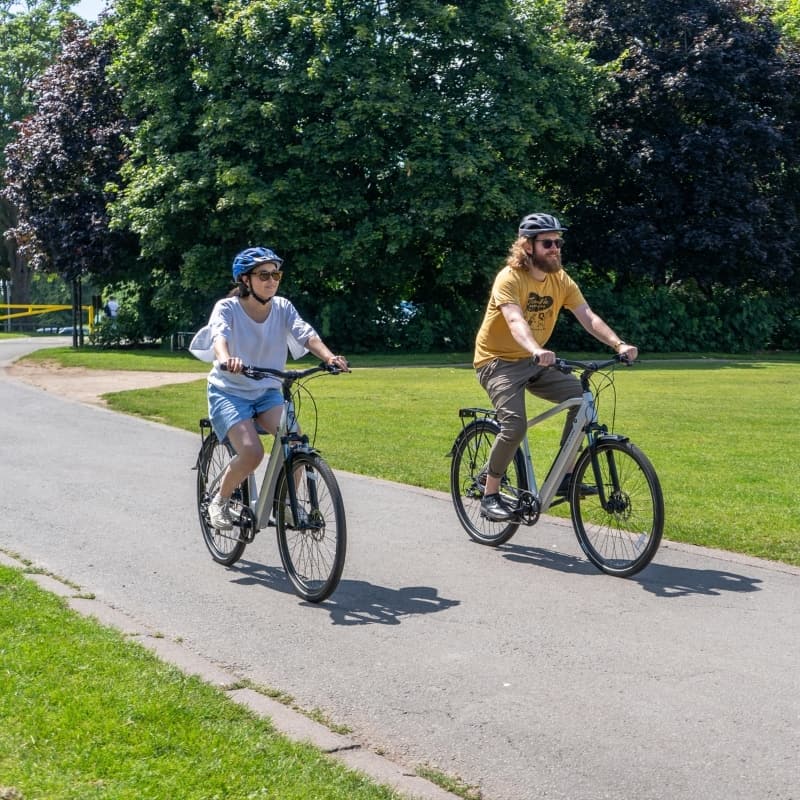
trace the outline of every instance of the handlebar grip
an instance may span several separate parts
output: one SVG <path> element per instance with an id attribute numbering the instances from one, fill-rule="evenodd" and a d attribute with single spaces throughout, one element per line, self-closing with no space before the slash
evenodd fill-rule
<path id="1" fill-rule="evenodd" d="M 321 362 L 320 365 L 324 370 L 330 374 L 335 375 L 351 372 L 350 366 L 349 362 L 345 361 L 345 367 L 340 367 L 336 365 L 325 363 L 327 362 Z"/>

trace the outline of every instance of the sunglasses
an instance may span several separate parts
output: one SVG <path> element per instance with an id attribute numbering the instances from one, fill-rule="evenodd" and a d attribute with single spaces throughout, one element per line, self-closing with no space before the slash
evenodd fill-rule
<path id="1" fill-rule="evenodd" d="M 261 281 L 265 282 L 271 279 L 277 282 L 281 280 L 283 273 L 281 270 L 276 270 L 270 271 L 264 270 L 259 272 L 252 272 L 251 275 L 258 277 Z"/>
<path id="2" fill-rule="evenodd" d="M 541 244 L 544 249 L 548 250 L 554 247 L 560 250 L 564 244 L 564 240 L 560 238 L 553 239 L 549 238 L 543 239 L 536 239 L 535 241 Z"/>

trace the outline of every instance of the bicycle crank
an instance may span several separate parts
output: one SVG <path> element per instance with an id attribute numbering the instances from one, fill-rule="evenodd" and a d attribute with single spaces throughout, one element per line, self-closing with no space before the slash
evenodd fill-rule
<path id="1" fill-rule="evenodd" d="M 539 500 L 530 492 L 526 491 L 521 493 L 518 502 L 518 507 L 515 512 L 517 521 L 528 526 L 531 526 L 537 523 L 539 519 L 541 506 Z"/>
<path id="2" fill-rule="evenodd" d="M 242 506 L 237 523 L 240 530 L 240 541 L 250 543 L 254 540 L 256 531 L 254 511 L 248 506 Z"/>

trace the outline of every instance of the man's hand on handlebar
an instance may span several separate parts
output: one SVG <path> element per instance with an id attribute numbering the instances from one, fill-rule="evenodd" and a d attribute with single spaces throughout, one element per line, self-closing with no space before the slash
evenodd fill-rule
<path id="1" fill-rule="evenodd" d="M 532 360 L 534 364 L 541 366 L 551 366 L 555 364 L 556 358 L 555 352 L 542 348 L 532 353 Z"/>

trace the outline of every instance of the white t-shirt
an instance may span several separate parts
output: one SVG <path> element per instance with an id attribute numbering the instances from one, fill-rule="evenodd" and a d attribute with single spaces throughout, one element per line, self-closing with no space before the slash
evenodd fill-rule
<path id="1" fill-rule="evenodd" d="M 214 361 L 213 344 L 218 335 L 226 338 L 230 355 L 242 359 L 245 365 L 278 369 L 285 369 L 287 358 L 287 348 L 291 350 L 293 357 L 298 358 L 307 352 L 305 343 L 317 334 L 313 327 L 304 321 L 290 301 L 282 297 L 273 296 L 271 312 L 264 322 L 257 322 L 246 313 L 237 297 L 224 298 L 216 303 L 210 316 L 207 326 L 196 334 L 189 348 L 193 355 L 204 361 Z M 250 399 L 258 399 L 267 389 L 280 387 L 279 379 L 254 380 L 239 374 L 234 374 L 221 370 L 215 362 L 208 376 L 208 382 L 226 392 Z"/>

